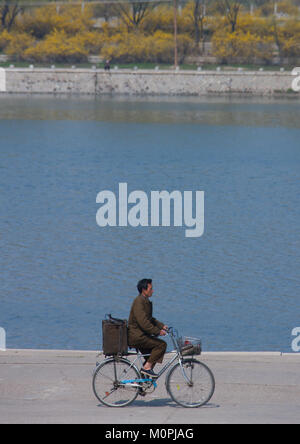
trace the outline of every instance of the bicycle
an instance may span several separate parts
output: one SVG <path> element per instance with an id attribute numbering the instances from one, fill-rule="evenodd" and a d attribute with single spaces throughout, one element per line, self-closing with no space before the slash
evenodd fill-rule
<path id="1" fill-rule="evenodd" d="M 201 341 L 194 338 L 188 338 L 184 341 L 179 337 L 176 330 L 170 327 L 168 333 L 172 340 L 175 350 L 175 354 L 162 368 L 155 379 L 143 377 L 135 363 L 138 360 L 142 368 L 142 358 L 150 355 L 144 355 L 137 351 L 129 351 L 127 356 L 138 356 L 132 361 L 122 356 L 113 356 L 105 359 L 102 363 L 98 363 L 94 372 L 93 379 L 93 390 L 96 397 L 102 404 L 111 407 L 124 407 L 129 405 L 136 399 L 138 395 L 144 396 L 148 393 L 152 393 L 157 387 L 157 380 L 169 369 L 165 382 L 167 391 L 171 397 L 173 401 L 182 406 L 191 408 L 200 407 L 208 403 L 215 391 L 215 381 L 214 376 L 210 369 L 203 363 L 195 359 L 193 356 L 201 354 Z"/>

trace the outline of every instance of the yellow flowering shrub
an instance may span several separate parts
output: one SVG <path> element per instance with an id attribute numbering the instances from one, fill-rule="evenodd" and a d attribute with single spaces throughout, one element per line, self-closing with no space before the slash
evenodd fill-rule
<path id="1" fill-rule="evenodd" d="M 152 9 L 147 15 L 144 20 L 141 28 L 144 33 L 150 34 L 154 34 L 157 30 L 163 31 L 167 33 L 171 33 L 173 29 L 174 23 L 174 17 L 172 9 L 166 5 L 161 5 Z"/>
<path id="2" fill-rule="evenodd" d="M 155 6 L 149 4 L 147 12 L 142 21 L 135 26 L 128 26 L 119 17 L 113 20 L 111 18 L 96 29 L 94 25 L 92 5 L 86 3 L 84 10 L 78 5 L 60 5 L 59 11 L 54 4 L 33 9 L 29 8 L 19 15 L 11 31 L 0 32 L 0 51 L 8 54 L 11 59 L 41 62 L 86 62 L 89 54 L 100 54 L 103 58 L 125 63 L 136 62 L 174 63 L 174 14 L 173 5 L 160 4 Z M 195 2 L 191 0 L 178 9 L 178 52 L 180 64 L 186 55 L 199 53 L 199 40 L 212 42 L 212 55 L 216 56 L 221 63 L 255 63 L 259 60 L 270 63 L 273 58 L 277 43 L 279 58 L 288 57 L 296 58 L 300 56 L 300 24 L 298 11 L 289 0 L 278 1 L 278 11 L 291 15 L 282 18 L 273 16 L 274 6 L 271 14 L 264 14 L 261 9 L 255 9 L 253 16 L 244 8 L 239 15 L 234 33 L 225 16 L 207 4 L 207 17 L 196 26 L 194 14 Z M 118 15 L 115 9 L 114 15 Z"/>
<path id="3" fill-rule="evenodd" d="M 25 51 L 25 57 L 29 60 L 39 62 L 86 62 L 88 57 L 88 50 L 86 50 L 79 34 L 72 37 L 68 37 L 65 31 L 55 31 L 46 37 L 46 39 L 39 42 L 33 47 L 29 48 Z"/>
<path id="4" fill-rule="evenodd" d="M 77 35 L 72 37 L 74 37 L 76 42 L 82 46 L 89 54 L 98 54 L 102 48 L 105 41 L 105 36 L 99 32 L 97 31 L 92 32 L 90 31 L 84 31 L 84 32 L 76 34 Z"/>
<path id="5" fill-rule="evenodd" d="M 173 35 L 169 33 L 165 33 L 161 31 L 157 31 L 151 36 L 140 35 L 128 33 L 120 33 L 113 36 L 107 41 L 105 43 L 100 54 L 106 59 L 110 59 L 116 62 L 124 62 L 128 63 L 133 62 L 145 62 L 172 63 L 174 60 L 174 39 Z M 188 52 L 192 44 L 191 38 L 185 35 L 178 35 L 178 47 L 179 57 L 183 58 Z"/>
<path id="6" fill-rule="evenodd" d="M 286 20 L 282 25 L 277 27 L 278 38 L 280 42 L 282 54 L 285 57 L 300 57 L 300 24 L 299 20 L 291 18 L 293 19 Z"/>
<path id="7" fill-rule="evenodd" d="M 47 35 L 51 33 L 55 30 L 63 30 L 68 34 L 73 34 L 86 31 L 92 29 L 93 23 L 91 16 L 91 9 L 86 8 L 84 13 L 82 13 L 80 7 L 68 6 L 62 7 L 58 14 L 55 5 L 52 5 L 47 6 L 35 9 L 32 14 L 26 14 L 23 18 L 18 21 L 18 27 L 22 31 L 32 35 L 38 39 L 42 39 Z"/>
<path id="8" fill-rule="evenodd" d="M 223 63 L 253 63 L 257 59 L 262 59 L 266 62 L 270 62 L 273 56 L 273 50 L 272 46 L 274 41 L 271 36 L 263 38 L 249 32 L 244 33 L 239 31 L 233 33 L 229 32 L 216 32 L 212 38 L 213 54 Z"/>
<path id="9" fill-rule="evenodd" d="M 34 39 L 29 35 L 25 33 L 15 33 L 13 34 L 5 31 L 0 34 L 0 48 L 5 51 L 5 53 L 9 56 L 11 60 L 24 60 L 24 54 L 26 49 L 30 47 L 34 44 Z"/>
<path id="10" fill-rule="evenodd" d="M 12 36 L 7 30 L 5 30 L 1 33 L 0 34 L 0 51 L 4 51 L 6 47 L 7 47 L 11 40 Z"/>
<path id="11" fill-rule="evenodd" d="M 249 14 L 242 14 L 244 15 L 240 15 L 238 20 L 237 27 L 237 31 L 242 31 L 245 33 L 249 32 L 256 35 L 261 36 L 261 37 L 270 35 L 270 28 L 268 19 L 264 17 L 260 17 Z"/>

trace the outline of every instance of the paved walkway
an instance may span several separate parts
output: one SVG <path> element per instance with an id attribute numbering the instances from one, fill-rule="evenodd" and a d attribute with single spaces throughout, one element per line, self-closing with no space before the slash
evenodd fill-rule
<path id="1" fill-rule="evenodd" d="M 300 354 L 284 355 L 277 353 L 205 353 L 201 358 L 214 372 L 216 380 L 216 392 L 208 406 L 196 409 L 185 409 L 173 403 L 166 392 L 164 381 L 160 379 L 157 391 L 145 398 L 138 398 L 131 406 L 120 409 L 114 409 L 101 406 L 92 393 L 91 382 L 97 356 L 97 352 L 8 350 L 0 353 L 0 423 L 54 423 L 153 424 L 242 423 L 300 423 Z"/>

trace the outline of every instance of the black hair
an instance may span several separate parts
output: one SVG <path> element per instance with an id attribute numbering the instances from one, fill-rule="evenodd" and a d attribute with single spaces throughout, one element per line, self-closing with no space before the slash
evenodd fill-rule
<path id="1" fill-rule="evenodd" d="M 142 293 L 142 290 L 146 290 L 148 289 L 148 285 L 151 284 L 152 284 L 152 279 L 143 279 L 139 281 L 137 285 L 137 288 L 140 294 Z"/>

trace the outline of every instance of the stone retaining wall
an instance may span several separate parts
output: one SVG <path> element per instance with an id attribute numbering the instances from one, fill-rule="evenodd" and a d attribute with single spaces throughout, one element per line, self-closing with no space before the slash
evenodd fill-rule
<path id="1" fill-rule="evenodd" d="M 152 95 L 202 95 L 212 93 L 242 93 L 260 95 L 270 95 L 281 92 L 291 92 L 293 77 L 291 72 L 273 72 L 261 71 L 257 72 L 245 71 L 228 72 L 216 71 L 187 71 L 135 70 L 113 70 L 107 73 L 103 70 L 83 69 L 29 69 L 12 68 L 4 70 L 0 68 L 0 78 L 1 92 L 14 93 L 52 93 L 105 94 Z"/>

